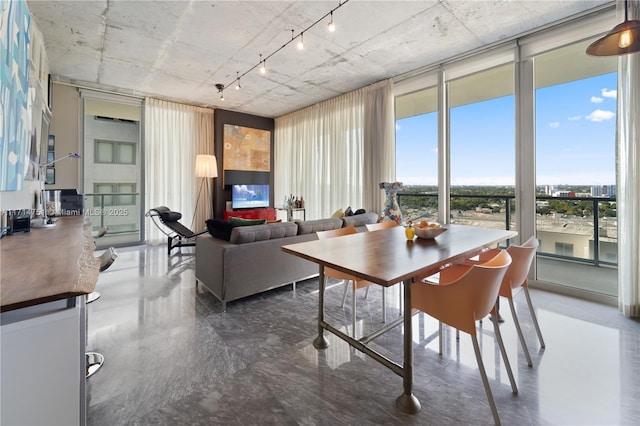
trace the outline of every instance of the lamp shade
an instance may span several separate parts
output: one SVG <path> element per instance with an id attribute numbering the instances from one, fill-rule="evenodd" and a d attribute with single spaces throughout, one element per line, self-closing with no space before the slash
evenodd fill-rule
<path id="1" fill-rule="evenodd" d="M 592 56 L 611 56 L 622 55 L 640 52 L 640 20 L 628 20 L 628 0 L 624 1 L 624 22 L 617 25 L 603 37 L 597 40 L 588 46 L 586 53 Z"/>
<path id="2" fill-rule="evenodd" d="M 218 176 L 218 173 L 216 157 L 213 155 L 197 155 L 196 160 L 195 169 L 195 173 L 196 177 L 214 178 Z"/>
<path id="3" fill-rule="evenodd" d="M 587 49 L 586 53 L 593 56 L 611 56 L 628 54 L 640 51 L 640 21 L 634 20 L 624 22 L 615 26 L 607 35 L 591 44 Z"/>

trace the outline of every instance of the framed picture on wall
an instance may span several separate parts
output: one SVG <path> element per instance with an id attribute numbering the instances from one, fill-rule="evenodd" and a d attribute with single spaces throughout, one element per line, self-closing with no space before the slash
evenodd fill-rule
<path id="1" fill-rule="evenodd" d="M 270 172 L 271 138 L 271 132 L 267 130 L 250 128 L 236 125 L 224 124 L 223 133 L 223 171 Z"/>
<path id="2" fill-rule="evenodd" d="M 51 167 L 47 167 L 46 170 L 45 184 L 50 185 L 56 184 L 55 183 L 55 168 Z"/>

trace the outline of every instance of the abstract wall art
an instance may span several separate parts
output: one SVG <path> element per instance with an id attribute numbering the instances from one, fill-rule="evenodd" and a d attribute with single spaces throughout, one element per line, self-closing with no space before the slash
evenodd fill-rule
<path id="1" fill-rule="evenodd" d="M 257 129 L 228 124 L 224 124 L 223 137 L 223 170 L 253 171 L 256 172 L 269 172 L 270 168 L 271 132 L 267 130 Z"/>
<path id="2" fill-rule="evenodd" d="M 30 28 L 31 20 L 26 1 L 1 1 L 0 5 L 2 9 L 0 19 L 0 191 L 9 190 L 22 190 L 30 148 L 31 122 L 30 111 L 28 107 L 29 92 L 28 85 L 30 37 Z"/>

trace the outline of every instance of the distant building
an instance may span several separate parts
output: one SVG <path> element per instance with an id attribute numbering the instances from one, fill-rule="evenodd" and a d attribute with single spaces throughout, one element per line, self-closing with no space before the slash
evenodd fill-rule
<path id="1" fill-rule="evenodd" d="M 595 186 L 591 186 L 591 196 L 596 197 L 615 197 L 616 193 L 616 185 L 599 185 Z"/>
<path id="2" fill-rule="evenodd" d="M 574 191 L 560 190 L 561 191 L 557 191 L 552 194 L 555 197 L 567 197 L 574 198 L 576 197 L 576 193 Z"/>
<path id="3" fill-rule="evenodd" d="M 557 185 L 546 185 L 545 188 L 545 194 L 548 195 L 553 195 L 557 190 Z"/>

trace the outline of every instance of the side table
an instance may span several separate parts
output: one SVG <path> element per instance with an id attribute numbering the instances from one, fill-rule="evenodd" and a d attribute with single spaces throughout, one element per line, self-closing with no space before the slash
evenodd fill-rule
<path id="1" fill-rule="evenodd" d="M 303 220 L 306 220 L 306 209 L 304 208 L 288 208 L 283 206 L 279 206 L 275 208 L 278 210 L 285 211 L 287 212 L 287 221 L 290 221 L 289 222 L 293 220 L 293 213 L 296 212 L 302 212 L 303 218 Z"/>

